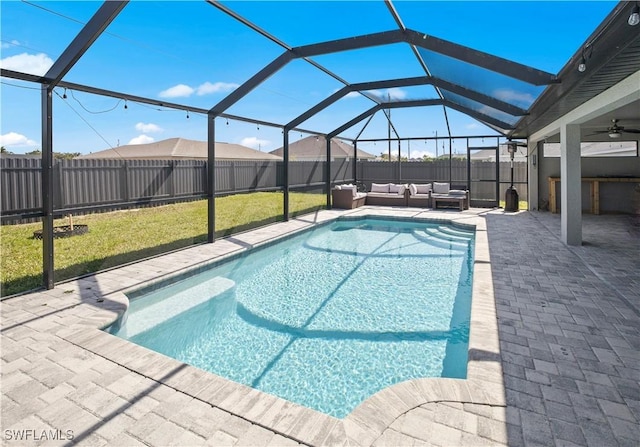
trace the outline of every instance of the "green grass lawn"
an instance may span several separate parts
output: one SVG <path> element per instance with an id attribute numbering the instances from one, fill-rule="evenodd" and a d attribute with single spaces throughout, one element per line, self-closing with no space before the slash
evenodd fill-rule
<path id="1" fill-rule="evenodd" d="M 206 241 L 207 237 L 207 201 L 202 200 L 170 205 L 74 217 L 74 224 L 88 224 L 89 234 L 54 240 L 55 281 L 60 281 Z M 42 241 L 33 237 L 33 232 L 42 228 L 41 223 L 18 225 L 4 225 L 0 227 L 0 295 L 5 296 L 42 286 Z M 227 235 L 269 223 L 282 220 L 283 194 L 279 192 L 248 193 L 216 198 L 216 236 Z M 296 215 L 322 208 L 326 203 L 326 195 L 290 192 L 290 214 Z M 55 225 L 67 225 L 67 219 L 60 219 Z"/>

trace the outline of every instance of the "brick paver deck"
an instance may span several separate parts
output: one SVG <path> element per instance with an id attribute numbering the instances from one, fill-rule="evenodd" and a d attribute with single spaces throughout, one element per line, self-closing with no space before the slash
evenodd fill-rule
<path id="1" fill-rule="evenodd" d="M 414 209 L 369 208 L 350 211 L 354 214 L 389 214 L 453 219 L 478 225 L 468 380 L 422 379 L 397 384 L 369 398 L 345 419 L 336 419 L 204 372 L 99 331 L 127 307 L 122 290 L 214 258 L 339 215 L 342 211 L 325 211 L 215 242 L 57 286 L 53 289 L 6 300 L 0 304 L 2 327 L 1 395 L 3 445 L 190 445 L 247 445 L 251 446 L 322 445 L 430 445 L 449 446 L 490 445 L 639 446 L 640 434 L 640 221 L 628 216 L 584 216 L 584 246 L 567 248 L 559 241 L 560 223 L 558 214 L 521 212 L 510 215 L 500 211 L 424 212 Z"/>

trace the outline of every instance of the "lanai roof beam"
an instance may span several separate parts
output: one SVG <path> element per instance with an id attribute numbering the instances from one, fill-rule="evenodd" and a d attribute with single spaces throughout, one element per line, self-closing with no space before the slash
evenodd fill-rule
<path id="1" fill-rule="evenodd" d="M 333 138 L 369 116 L 370 115 L 380 110 L 393 108 L 414 107 L 428 106 L 439 105 L 443 103 L 443 101 L 439 99 L 432 99 L 428 100 L 419 100 L 399 102 L 388 102 L 379 104 L 364 112 L 338 128 L 327 134 L 327 138 Z"/>
<path id="2" fill-rule="evenodd" d="M 526 110 L 484 94 L 472 90 L 435 77 L 420 76 L 416 77 L 397 79 L 368 82 L 353 84 L 344 87 L 331 95 L 316 105 L 301 114 L 285 125 L 285 128 L 292 128 L 302 123 L 351 92 L 356 91 L 419 85 L 432 85 L 437 86 L 496 109 L 515 116 L 519 116 L 526 115 Z"/>
<path id="3" fill-rule="evenodd" d="M 442 39 L 412 30 L 408 29 L 405 31 L 406 41 L 418 47 L 439 53 L 510 77 L 534 85 L 547 85 L 561 82 L 555 75 L 487 53 L 476 50 Z"/>
<path id="4" fill-rule="evenodd" d="M 129 0 L 123 0 L 119 1 L 105 1 L 69 45 L 57 59 L 44 76 L 48 81 L 48 85 L 55 86 L 63 78 L 74 65 L 84 54 L 94 42 L 109 25 L 127 4 Z"/>
<path id="5" fill-rule="evenodd" d="M 374 113 L 380 110 L 397 108 L 418 107 L 441 105 L 457 110 L 470 116 L 486 124 L 491 124 L 500 128 L 507 129 L 511 129 L 512 126 L 504 122 L 446 100 L 433 99 L 427 100 L 415 100 L 399 102 L 391 102 L 379 104 L 362 113 L 356 117 L 327 134 L 327 138 L 333 138 Z"/>
<path id="6" fill-rule="evenodd" d="M 274 36 L 247 19 L 241 16 L 226 6 L 222 4 L 217 0 L 205 0 L 210 4 L 231 17 L 280 46 L 287 51 L 291 51 L 293 48 L 289 45 Z M 324 73 L 332 77 L 346 86 L 346 85 L 350 84 L 345 80 L 325 67 L 313 60 L 307 57 L 303 57 L 304 60 L 323 72 Z M 369 99 L 377 103 L 379 102 L 371 95 L 364 95 Z"/>

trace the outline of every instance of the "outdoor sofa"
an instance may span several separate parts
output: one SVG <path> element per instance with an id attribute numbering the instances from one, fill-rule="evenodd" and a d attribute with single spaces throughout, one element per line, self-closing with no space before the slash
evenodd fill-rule
<path id="1" fill-rule="evenodd" d="M 462 189 L 451 189 L 450 183 L 440 182 L 434 182 L 423 184 L 404 184 L 388 183 L 384 184 L 372 183 L 370 192 L 357 192 L 357 185 L 349 184 L 335 186 L 332 192 L 332 203 L 334 208 L 353 209 L 364 205 L 391 206 L 403 206 L 424 207 L 436 209 L 443 204 L 455 205 L 461 211 L 469 208 L 469 191 Z"/>
<path id="2" fill-rule="evenodd" d="M 432 208 L 432 203 L 431 196 L 433 187 L 431 183 L 423 184 L 413 184 L 413 183 L 409 185 L 408 206 L 413 207 L 421 207 Z"/>
<path id="3" fill-rule="evenodd" d="M 407 206 L 407 200 L 408 194 L 407 185 L 403 184 L 389 183 L 384 184 L 372 183 L 371 187 L 371 191 L 367 193 L 366 200 L 366 205 L 391 206 Z"/>
<path id="4" fill-rule="evenodd" d="M 353 209 L 363 205 L 392 206 L 407 206 L 408 189 L 407 185 L 391 183 L 382 184 L 372 183 L 371 191 L 367 193 L 357 191 L 357 186 L 350 184 L 335 186 L 332 190 L 332 205 L 334 208 Z"/>
<path id="5" fill-rule="evenodd" d="M 426 184 L 409 184 L 408 206 L 424 207 L 425 206 L 437 209 L 439 204 L 456 204 L 460 211 L 469 209 L 469 191 L 462 189 L 452 189 L 450 183 L 440 182 L 435 182 Z"/>
<path id="6" fill-rule="evenodd" d="M 358 192 L 356 185 L 348 184 L 335 186 L 332 192 L 332 207 L 344 209 L 353 209 L 364 205 L 366 200 L 367 194 L 363 192 Z"/>

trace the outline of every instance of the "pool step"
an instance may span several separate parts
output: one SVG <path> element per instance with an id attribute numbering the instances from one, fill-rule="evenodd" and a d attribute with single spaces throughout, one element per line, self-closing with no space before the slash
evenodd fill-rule
<path id="1" fill-rule="evenodd" d="M 438 231 L 445 234 L 462 238 L 466 240 L 472 239 L 475 231 L 470 230 L 466 230 L 458 228 L 453 228 L 449 226 L 439 226 Z"/>
<path id="2" fill-rule="evenodd" d="M 438 231 L 432 233 L 427 231 L 422 230 L 420 231 L 416 231 L 412 234 L 416 239 L 432 246 L 448 250 L 461 251 L 467 251 L 469 240 L 453 240 L 437 232 Z"/>
<path id="3" fill-rule="evenodd" d="M 234 281 L 223 277 L 216 277 L 166 297 L 147 306 L 142 306 L 125 315 L 126 320 L 119 330 L 117 335 L 126 338 L 130 338 L 195 307 L 213 298 L 218 297 L 227 292 L 233 289 L 236 285 Z"/>
<path id="4" fill-rule="evenodd" d="M 454 235 L 444 232 L 439 228 L 436 229 L 432 228 L 426 228 L 424 231 L 428 236 L 439 239 L 445 241 L 457 244 L 467 245 L 471 238 L 462 236 Z"/>

